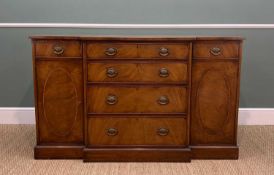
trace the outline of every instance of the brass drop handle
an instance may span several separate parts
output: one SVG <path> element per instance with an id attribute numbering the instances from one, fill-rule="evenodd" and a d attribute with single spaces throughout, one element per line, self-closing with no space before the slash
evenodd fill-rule
<path id="1" fill-rule="evenodd" d="M 112 67 L 108 68 L 106 70 L 106 75 L 111 78 L 113 78 L 117 76 L 118 75 L 118 71 L 116 70 Z"/>
<path id="2" fill-rule="evenodd" d="M 114 128 L 111 128 L 107 129 L 107 135 L 112 136 L 114 136 L 118 134 L 118 130 Z"/>
<path id="3" fill-rule="evenodd" d="M 215 56 L 217 56 L 221 54 L 221 48 L 217 47 L 213 47 L 212 49 L 211 47 L 210 53 Z"/>
<path id="4" fill-rule="evenodd" d="M 107 48 L 105 52 L 106 55 L 109 56 L 113 56 L 117 54 L 117 49 L 115 48 Z"/>
<path id="5" fill-rule="evenodd" d="M 63 54 L 64 50 L 65 49 L 61 46 L 57 46 L 59 45 L 55 46 L 54 45 L 53 50 L 54 54 L 59 55 Z"/>
<path id="6" fill-rule="evenodd" d="M 169 100 L 167 96 L 160 96 L 160 98 L 158 100 L 158 104 L 163 105 L 167 105 L 169 102 Z"/>
<path id="7" fill-rule="evenodd" d="M 110 105 L 113 105 L 117 103 L 118 101 L 118 97 L 114 95 L 108 95 L 106 98 L 106 103 Z"/>
<path id="8" fill-rule="evenodd" d="M 161 68 L 159 71 L 159 76 L 164 78 L 169 76 L 169 72 L 168 69 L 164 68 Z"/>
<path id="9" fill-rule="evenodd" d="M 157 130 L 157 134 L 161 136 L 165 136 L 169 134 L 169 129 L 165 128 L 160 128 Z"/>
<path id="10" fill-rule="evenodd" d="M 161 49 L 160 47 L 159 54 L 161 56 L 168 56 L 169 54 L 169 50 L 166 48 L 162 47 Z"/>

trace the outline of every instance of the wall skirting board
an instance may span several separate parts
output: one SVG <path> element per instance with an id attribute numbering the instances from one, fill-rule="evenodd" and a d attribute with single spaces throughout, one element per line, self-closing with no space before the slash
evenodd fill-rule
<path id="1" fill-rule="evenodd" d="M 274 108 L 240 108 L 239 111 L 239 125 L 274 125 Z M 6 108 L 2 107 L 4 108 L 0 108 L 0 124 L 35 124 L 35 113 L 34 108 L 22 108 L 10 107 Z"/>
<path id="2" fill-rule="evenodd" d="M 0 28 L 82 28 L 93 29 L 91 28 L 99 29 L 103 28 L 114 29 L 128 29 L 132 28 L 137 29 L 238 29 L 248 29 L 252 28 L 257 29 L 274 29 L 274 24 L 109 24 L 89 23 L 0 23 Z"/>

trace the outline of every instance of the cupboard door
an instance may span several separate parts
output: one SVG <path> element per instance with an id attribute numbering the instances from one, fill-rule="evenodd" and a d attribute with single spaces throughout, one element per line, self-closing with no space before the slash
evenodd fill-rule
<path id="1" fill-rule="evenodd" d="M 238 105 L 238 76 L 239 62 L 217 61 L 193 61 L 192 76 L 191 109 L 192 113 L 191 118 L 191 145 L 229 145 L 236 144 L 236 134 Z"/>
<path id="2" fill-rule="evenodd" d="M 36 74 L 37 82 L 36 86 L 37 91 L 38 119 L 38 144 L 48 143 L 53 144 L 57 143 L 72 144 L 83 144 L 83 89 L 82 66 L 82 61 L 36 61 Z"/>

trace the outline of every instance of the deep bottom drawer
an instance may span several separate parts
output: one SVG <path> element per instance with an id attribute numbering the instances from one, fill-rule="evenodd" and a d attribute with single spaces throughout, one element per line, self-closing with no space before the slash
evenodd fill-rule
<path id="1" fill-rule="evenodd" d="M 182 117 L 178 117 L 160 118 L 144 116 L 142 117 L 92 117 L 88 119 L 88 146 L 115 145 L 143 145 L 172 146 L 187 145 L 187 134 L 186 129 L 187 123 L 186 119 Z"/>

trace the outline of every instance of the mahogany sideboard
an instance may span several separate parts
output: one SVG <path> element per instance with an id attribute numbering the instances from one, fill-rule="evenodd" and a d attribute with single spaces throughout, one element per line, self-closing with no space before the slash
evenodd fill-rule
<path id="1" fill-rule="evenodd" d="M 240 71 L 242 52 L 242 37 L 198 37 L 166 36 L 32 36 L 35 103 L 37 138 L 37 144 L 34 150 L 35 159 L 82 159 L 86 162 L 91 161 L 164 161 L 188 162 L 192 159 L 238 159 L 239 150 L 237 144 L 237 124 L 238 118 Z"/>

